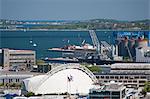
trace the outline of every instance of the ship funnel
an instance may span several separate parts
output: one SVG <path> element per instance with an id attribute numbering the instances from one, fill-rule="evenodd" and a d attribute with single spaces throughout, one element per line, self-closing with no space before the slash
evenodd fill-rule
<path id="1" fill-rule="evenodd" d="M 148 40 L 144 39 L 143 36 L 142 37 L 138 37 L 138 47 L 147 47 L 148 45 Z"/>

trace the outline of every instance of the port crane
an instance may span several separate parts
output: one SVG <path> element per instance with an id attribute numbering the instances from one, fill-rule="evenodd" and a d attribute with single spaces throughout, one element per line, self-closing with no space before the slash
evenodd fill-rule
<path id="1" fill-rule="evenodd" d="M 98 39 L 94 30 L 89 30 L 90 36 L 92 40 L 94 48 L 96 48 L 96 50 L 97 54 L 101 54 L 100 44 Z"/>
<path id="2" fill-rule="evenodd" d="M 99 41 L 94 30 L 89 30 L 90 36 L 92 40 L 94 48 L 96 48 L 96 53 L 99 57 L 100 56 L 101 59 L 107 59 L 108 57 L 108 53 L 106 54 L 103 53 L 103 50 L 107 50 L 109 53 L 112 52 L 111 46 L 105 41 L 103 41 L 99 42 Z"/>
<path id="3" fill-rule="evenodd" d="M 125 37 L 125 48 L 127 49 L 130 59 L 130 61 L 134 61 L 133 60 L 130 50 L 128 46 L 128 37 Z"/>

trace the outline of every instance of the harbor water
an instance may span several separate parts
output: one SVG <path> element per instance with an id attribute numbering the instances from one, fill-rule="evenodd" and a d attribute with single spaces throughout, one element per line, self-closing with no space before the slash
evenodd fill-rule
<path id="1" fill-rule="evenodd" d="M 84 40 L 86 41 L 85 43 L 93 44 L 92 43 L 92 39 L 91 41 L 90 35 L 88 31 L 1 31 L 0 34 L 0 48 L 4 48 L 19 49 L 26 49 L 35 50 L 36 52 L 36 56 L 39 60 L 39 58 L 52 57 L 60 57 L 61 55 L 61 53 L 59 52 L 52 52 L 48 51 L 49 48 L 58 47 L 63 47 L 66 45 L 81 45 Z M 104 40 L 111 44 L 115 42 L 115 37 L 113 36 L 113 32 L 115 31 L 96 31 L 97 36 L 99 40 L 100 41 Z"/>

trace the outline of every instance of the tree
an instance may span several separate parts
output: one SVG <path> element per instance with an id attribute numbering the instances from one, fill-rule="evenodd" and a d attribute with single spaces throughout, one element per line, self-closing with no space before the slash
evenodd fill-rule
<path id="1" fill-rule="evenodd" d="M 150 92 L 150 82 L 145 82 L 144 87 L 144 91 L 146 92 Z"/>
<path id="2" fill-rule="evenodd" d="M 150 91 L 150 82 L 145 82 L 144 87 L 145 88 L 141 91 L 141 95 L 142 93 L 145 97 L 148 91 L 149 93 Z"/>
<path id="3" fill-rule="evenodd" d="M 91 72 L 96 73 L 101 72 L 101 68 L 99 66 L 90 64 L 84 63 L 80 64 L 83 66 L 84 66 L 90 70 Z"/>
<path id="4" fill-rule="evenodd" d="M 25 96 L 28 97 L 36 95 L 32 92 L 28 92 Z"/>
<path id="5" fill-rule="evenodd" d="M 45 61 L 41 60 L 37 60 L 36 63 L 37 65 L 41 65 L 45 64 Z"/>
<path id="6" fill-rule="evenodd" d="M 2 83 L 0 83 L 0 87 L 3 86 L 5 85 Z"/>

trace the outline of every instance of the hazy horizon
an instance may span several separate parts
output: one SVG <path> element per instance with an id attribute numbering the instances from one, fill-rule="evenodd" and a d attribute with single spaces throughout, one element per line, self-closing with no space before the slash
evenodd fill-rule
<path id="1" fill-rule="evenodd" d="M 150 7 L 150 1 L 148 0 L 0 0 L 0 19 L 20 20 L 80 20 L 99 19 L 111 19 L 123 21 L 130 21 L 139 20 L 150 19 L 150 15 L 149 11 Z"/>
<path id="2" fill-rule="evenodd" d="M 1 20 L 12 20 L 16 21 L 14 20 L 19 21 L 84 21 L 93 20 L 93 19 L 79 20 L 73 20 L 75 19 L 68 20 L 62 19 L 64 20 L 58 20 L 44 19 L 28 19 L 30 20 L 24 19 L 0 19 Z M 122 21 L 126 22 L 127 21 L 127 22 L 130 21 L 128 22 L 133 21 L 139 21 L 146 20 L 150 20 L 150 19 L 145 19 L 133 20 L 121 20 L 113 19 L 109 19 L 103 18 L 107 20 L 111 20 Z M 97 19 L 101 19 L 102 18 L 95 18 Z M 94 20 L 95 20 L 95 19 L 94 18 Z M 102 19 L 102 20 L 103 20 L 103 19 Z"/>

